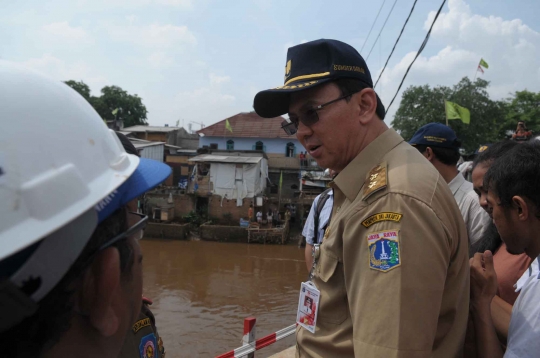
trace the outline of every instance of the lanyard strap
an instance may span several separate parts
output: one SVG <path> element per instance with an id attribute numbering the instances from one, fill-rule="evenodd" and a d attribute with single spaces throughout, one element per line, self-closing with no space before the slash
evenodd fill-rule
<path id="1" fill-rule="evenodd" d="M 308 280 L 308 281 L 312 281 L 320 253 L 320 244 L 314 244 L 312 248 L 312 255 L 313 261 L 312 266 L 309 273 Z"/>

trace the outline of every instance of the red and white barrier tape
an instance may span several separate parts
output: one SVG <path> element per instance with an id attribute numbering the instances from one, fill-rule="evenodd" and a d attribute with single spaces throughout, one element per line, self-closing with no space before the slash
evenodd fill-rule
<path id="1" fill-rule="evenodd" d="M 252 343 L 243 345 L 243 346 L 218 356 L 215 358 L 235 358 L 242 357 L 250 353 L 254 352 L 278 341 L 295 333 L 296 329 L 296 324 L 292 325 L 261 338 Z"/>

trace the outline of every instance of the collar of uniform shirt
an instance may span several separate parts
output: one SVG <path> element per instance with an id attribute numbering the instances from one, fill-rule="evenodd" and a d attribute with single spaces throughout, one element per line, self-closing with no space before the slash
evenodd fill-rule
<path id="1" fill-rule="evenodd" d="M 465 179 L 462 174 L 458 172 L 458 173 L 454 179 L 453 178 L 449 184 L 448 182 L 448 185 L 452 193 L 455 195 L 456 193 L 463 184 L 465 181 Z"/>
<path id="2" fill-rule="evenodd" d="M 384 155 L 399 144 L 405 140 L 393 129 L 389 128 L 366 147 L 346 166 L 334 180 L 335 185 L 342 191 L 351 202 L 356 198 L 365 181 L 367 174 L 375 165 L 379 164 Z"/>

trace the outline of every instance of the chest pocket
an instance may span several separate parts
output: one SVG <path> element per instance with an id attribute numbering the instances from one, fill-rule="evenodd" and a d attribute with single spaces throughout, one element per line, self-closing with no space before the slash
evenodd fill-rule
<path id="1" fill-rule="evenodd" d="M 338 259 L 326 251 L 322 249 L 317 267 L 317 272 L 316 287 L 321 291 L 320 305 L 317 318 L 320 323 L 334 324 L 339 325 L 347 318 L 349 313 L 348 304 L 344 282 L 343 265 Z"/>

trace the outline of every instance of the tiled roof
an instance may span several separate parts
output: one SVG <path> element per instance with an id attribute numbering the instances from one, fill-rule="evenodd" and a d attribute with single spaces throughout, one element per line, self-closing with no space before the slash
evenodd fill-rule
<path id="1" fill-rule="evenodd" d="M 281 127 L 281 124 L 284 119 L 283 117 L 267 118 L 260 117 L 254 112 L 247 113 L 240 113 L 227 119 L 232 127 L 232 133 L 225 128 L 226 123 L 226 119 L 223 120 L 200 130 L 196 133 L 212 137 L 238 137 L 261 138 L 295 138 L 295 136 L 290 136 L 285 133 Z"/>

